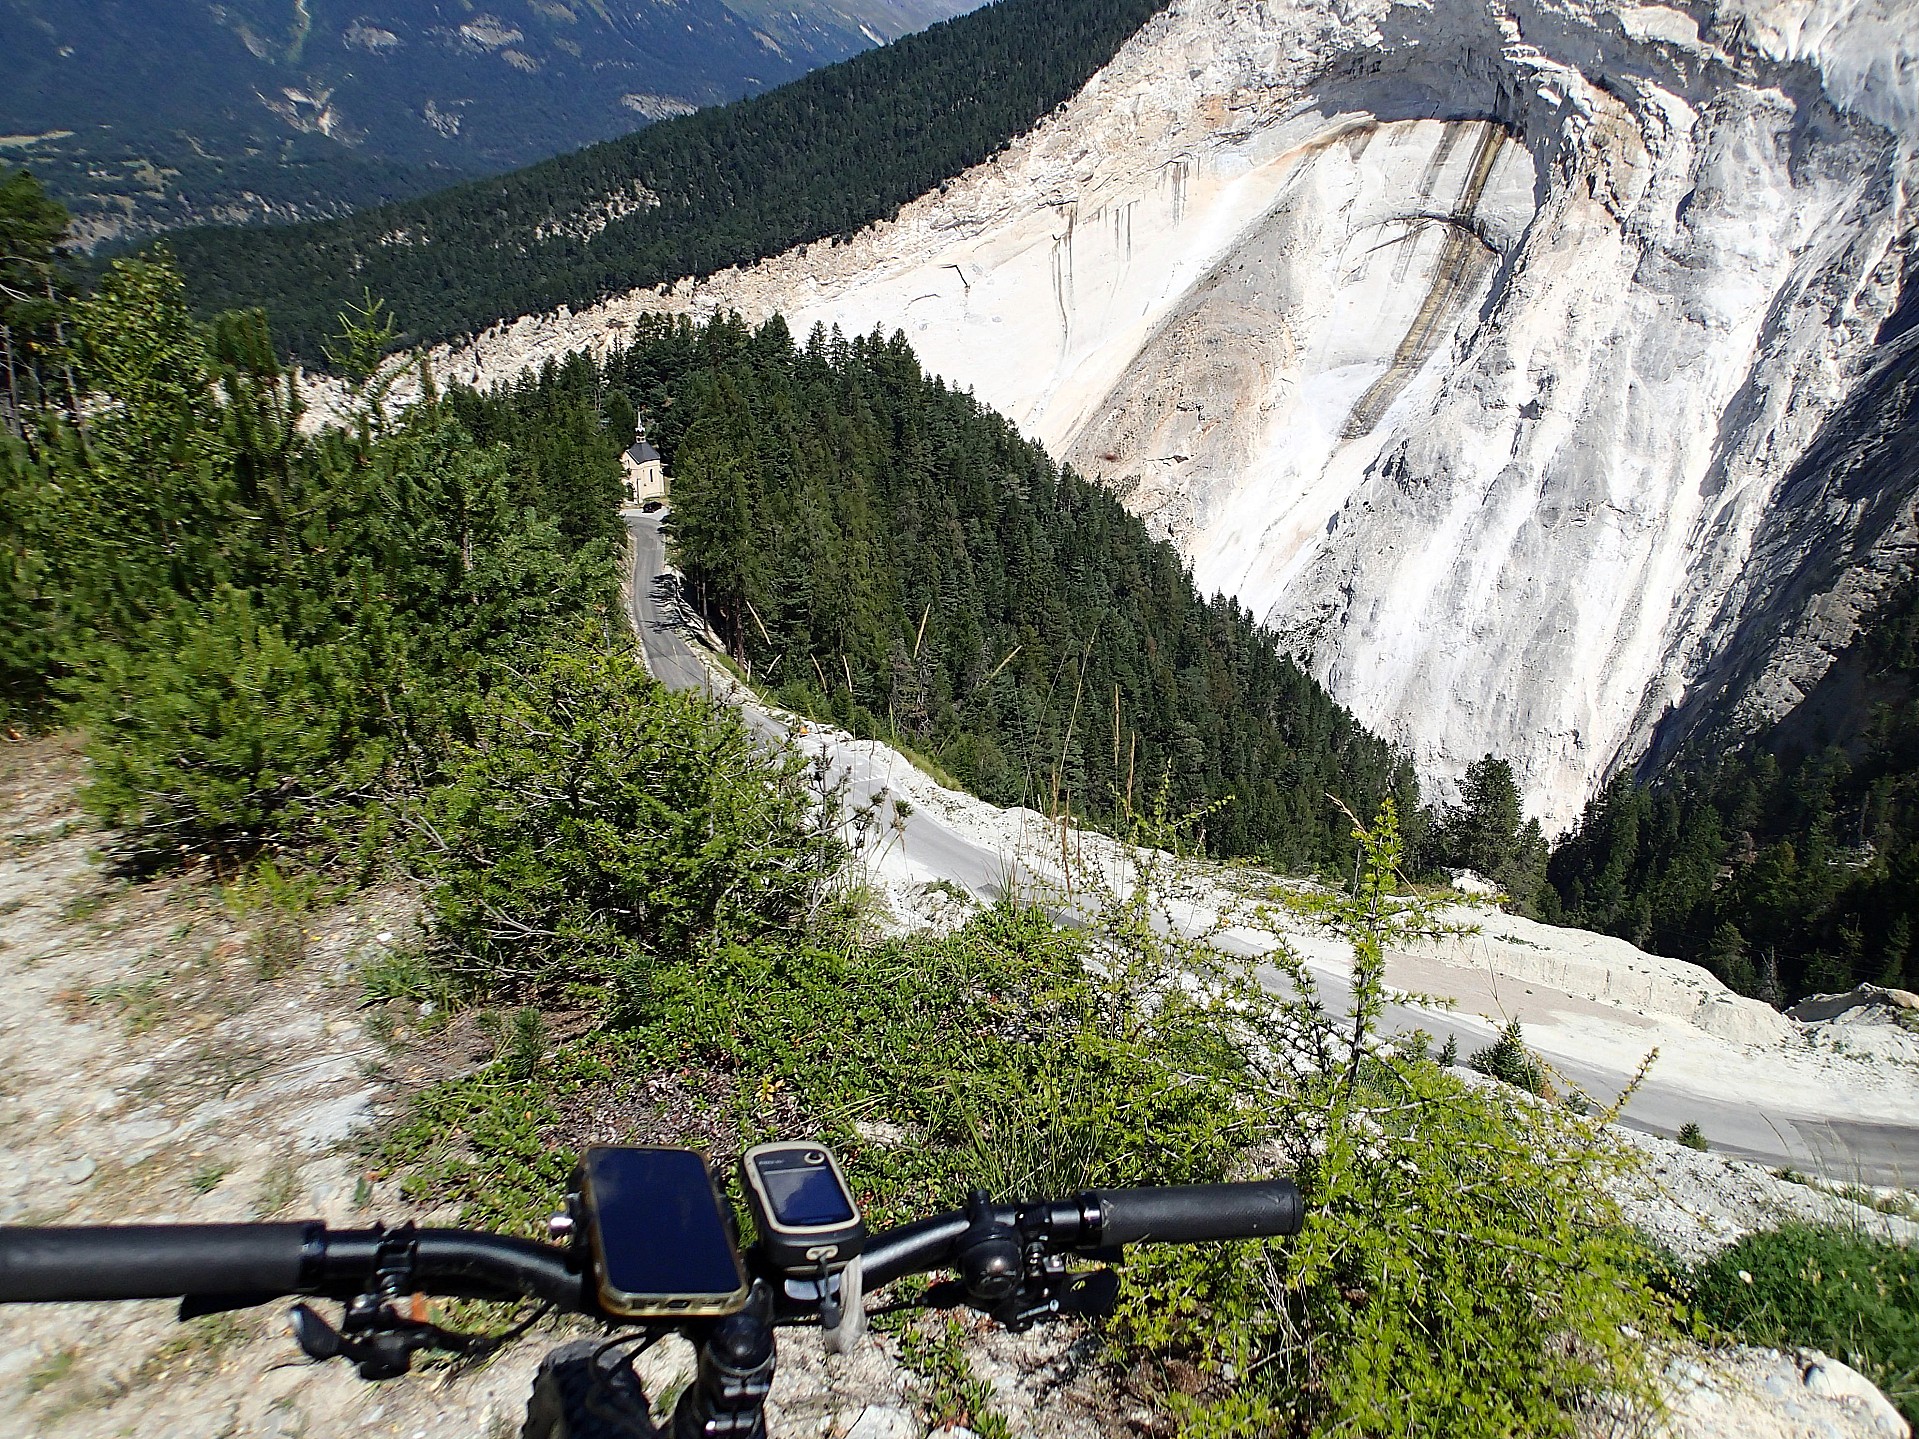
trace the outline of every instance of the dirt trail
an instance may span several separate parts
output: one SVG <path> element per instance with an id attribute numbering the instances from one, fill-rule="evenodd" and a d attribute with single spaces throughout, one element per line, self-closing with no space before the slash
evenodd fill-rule
<path id="1" fill-rule="evenodd" d="M 409 926 L 408 897 L 378 890 L 318 915 L 304 937 L 276 919 L 232 914 L 214 883 L 174 878 L 129 885 L 96 852 L 106 839 L 76 806 L 82 763 L 71 740 L 49 739 L 0 746 L 0 1141 L 0 1223 L 215 1221 L 318 1217 L 337 1224 L 366 1224 L 387 1195 L 364 1179 L 343 1142 L 406 1082 L 405 1068 L 365 1035 L 357 1013 L 359 959 Z M 479 1435 L 516 1432 L 535 1348 L 473 1374 L 376 1388 L 358 1383 L 343 1366 L 306 1366 L 283 1332 L 283 1308 L 250 1311 L 177 1325 L 171 1303 L 18 1307 L 0 1310 L 0 1435 Z"/>

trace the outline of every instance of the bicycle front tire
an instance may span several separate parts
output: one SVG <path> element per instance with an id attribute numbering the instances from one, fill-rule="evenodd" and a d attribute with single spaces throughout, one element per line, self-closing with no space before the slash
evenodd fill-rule
<path id="1" fill-rule="evenodd" d="M 603 1341 L 581 1340 L 556 1348 L 543 1360 L 532 1387 L 522 1439 L 659 1439 L 660 1432 L 652 1421 L 646 1395 L 629 1359 L 617 1348 L 608 1348 Z"/>

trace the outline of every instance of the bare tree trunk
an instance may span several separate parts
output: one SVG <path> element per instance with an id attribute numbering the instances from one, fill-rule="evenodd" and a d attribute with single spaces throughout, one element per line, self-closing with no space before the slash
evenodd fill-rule
<path id="1" fill-rule="evenodd" d="M 4 351 L 4 362 L 6 374 L 7 402 L 6 419 L 8 431 L 18 438 L 24 439 L 24 430 L 19 411 L 19 404 L 11 329 L 6 323 L 0 321 L 0 351 Z"/>
<path id="2" fill-rule="evenodd" d="M 66 386 L 68 407 L 83 444 L 89 440 L 85 418 L 80 402 L 69 349 L 66 342 L 63 323 L 59 314 L 58 305 L 50 275 L 45 279 L 45 292 L 49 304 L 54 307 L 53 325 L 56 345 L 59 351 Z"/>

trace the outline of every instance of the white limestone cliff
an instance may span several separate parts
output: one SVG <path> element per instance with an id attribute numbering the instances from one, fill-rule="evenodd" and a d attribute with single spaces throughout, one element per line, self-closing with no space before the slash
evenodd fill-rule
<path id="1" fill-rule="evenodd" d="M 639 309 L 782 311 L 793 328 L 904 329 L 928 367 L 971 389 L 1084 471 L 1109 483 L 1186 553 L 1202 588 L 1233 593 L 1280 634 L 1359 717 L 1403 743 L 1442 786 L 1489 749 L 1511 758 L 1536 813 L 1562 826 L 1609 772 L 1644 749 L 1662 716 L 1708 673 L 1754 577 L 1747 562 L 1782 479 L 1874 361 L 1876 335 L 1901 296 L 1919 127 L 1919 4 L 1912 0 L 1742 0 L 1674 7 L 1603 0 L 1177 0 L 1061 111 L 998 157 L 846 242 L 814 245 L 741 272 L 501 327 L 438 363 L 444 374 L 491 379 L 566 347 L 614 343 Z M 1787 543 L 1770 563 L 1799 565 L 1806 555 Z"/>

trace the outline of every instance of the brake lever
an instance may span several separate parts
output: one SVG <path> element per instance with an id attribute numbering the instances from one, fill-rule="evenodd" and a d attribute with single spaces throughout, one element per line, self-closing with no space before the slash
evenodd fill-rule
<path id="1" fill-rule="evenodd" d="M 293 1306 L 289 1318 L 295 1341 L 308 1357 L 319 1362 L 343 1357 L 354 1364 L 362 1380 L 381 1380 L 409 1373 L 413 1351 L 430 1346 L 433 1337 L 407 1321 L 398 1321 L 391 1327 L 372 1328 L 364 1337 L 350 1337 L 334 1327 L 311 1306 L 300 1304 Z"/>
<path id="2" fill-rule="evenodd" d="M 282 1297 L 280 1292 L 209 1295 L 189 1295 L 181 1298 L 176 1315 L 177 1320 L 183 1323 L 197 1318 L 267 1305 Z"/>
<path id="3" fill-rule="evenodd" d="M 306 1355 L 317 1362 L 343 1357 L 354 1364 L 361 1379 L 375 1381 L 398 1377 L 409 1372 L 413 1353 L 425 1349 L 439 1349 L 460 1354 L 474 1353 L 481 1345 L 478 1337 L 446 1330 L 430 1323 L 403 1318 L 386 1305 L 354 1327 L 360 1333 L 342 1333 L 307 1303 L 294 1305 L 289 1317 L 295 1341 Z"/>
<path id="4" fill-rule="evenodd" d="M 372 1381 L 398 1377 L 410 1371 L 412 1355 L 421 1349 L 440 1348 L 463 1354 L 475 1351 L 474 1339 L 404 1315 L 396 1307 L 397 1300 L 414 1290 L 413 1277 L 417 1254 L 417 1232 L 410 1222 L 381 1234 L 374 1270 L 367 1290 L 346 1304 L 341 1327 L 337 1329 L 308 1304 L 296 1304 L 290 1312 L 290 1324 L 300 1349 L 316 1362 L 342 1357 L 354 1363 L 361 1379 Z"/>
<path id="5" fill-rule="evenodd" d="M 939 1281 L 929 1286 L 920 1300 L 921 1306 L 939 1311 L 969 1306 L 985 1313 L 1011 1332 L 1022 1332 L 1037 1323 L 1068 1317 L 1109 1318 L 1117 1306 L 1120 1277 L 1108 1268 L 1068 1274 L 1048 1283 L 1025 1286 L 997 1304 L 980 1304 L 969 1296 L 963 1283 L 956 1280 Z"/>
<path id="6" fill-rule="evenodd" d="M 945 1310 L 968 1306 L 969 1296 L 964 1285 L 956 1280 L 943 1280 L 930 1283 L 911 1307 Z"/>

